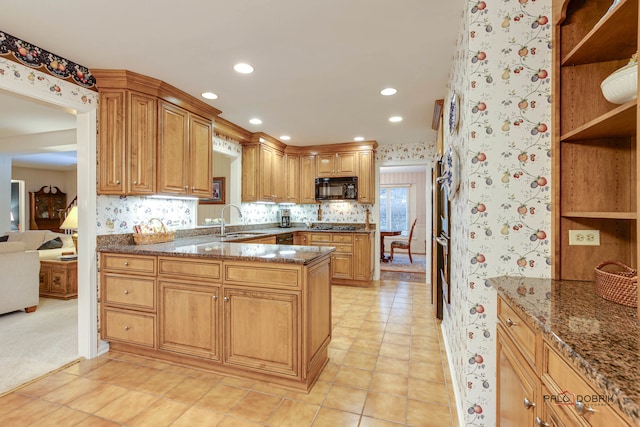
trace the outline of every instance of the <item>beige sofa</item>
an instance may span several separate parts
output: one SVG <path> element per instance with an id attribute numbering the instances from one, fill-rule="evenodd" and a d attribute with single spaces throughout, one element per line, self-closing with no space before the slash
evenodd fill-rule
<path id="1" fill-rule="evenodd" d="M 27 251 L 33 250 L 37 251 L 40 259 L 57 259 L 64 253 L 76 253 L 72 237 L 68 235 L 60 233 L 56 233 L 49 230 L 29 230 L 22 232 L 14 231 L 5 233 L 8 238 L 8 242 L 23 242 Z M 48 249 L 38 250 L 38 249 L 42 244 L 58 237 L 62 240 L 62 247 L 53 249 Z"/>
<path id="2" fill-rule="evenodd" d="M 0 314 L 18 310 L 24 310 L 28 313 L 36 310 L 39 300 L 39 277 L 40 263 L 37 251 L 26 251 L 26 245 L 22 242 L 2 242 L 0 245 Z"/>

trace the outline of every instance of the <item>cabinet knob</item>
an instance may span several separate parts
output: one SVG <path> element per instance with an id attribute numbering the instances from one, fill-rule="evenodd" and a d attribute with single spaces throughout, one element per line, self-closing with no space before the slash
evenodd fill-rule
<path id="1" fill-rule="evenodd" d="M 593 408 L 586 406 L 583 402 L 579 401 L 576 401 L 574 405 L 577 413 L 581 416 L 585 416 L 596 412 Z"/>
<path id="2" fill-rule="evenodd" d="M 535 422 L 536 420 L 536 425 L 542 427 L 549 427 L 549 423 L 548 423 L 544 421 L 539 417 L 536 417 Z"/>
<path id="3" fill-rule="evenodd" d="M 223 299 L 226 303 L 227 301 L 228 303 L 229 299 L 228 297 L 224 297 Z"/>
<path id="4" fill-rule="evenodd" d="M 517 325 L 517 323 L 512 321 L 509 317 L 506 321 L 506 325 L 509 327 L 511 327 Z"/>
<path id="5" fill-rule="evenodd" d="M 120 180 L 116 180 L 115 182 L 118 186 L 120 184 Z"/>
<path id="6" fill-rule="evenodd" d="M 523 401 L 524 406 L 526 409 L 530 409 L 536 406 L 535 402 L 530 401 L 529 399 L 525 397 Z"/>
<path id="7" fill-rule="evenodd" d="M 185 190 L 188 190 L 189 189 L 188 184 L 186 187 L 185 185 Z"/>
<path id="8" fill-rule="evenodd" d="M 124 266 L 128 266 L 129 265 L 128 261 L 125 261 L 124 264 Z"/>
<path id="9" fill-rule="evenodd" d="M 129 291 L 128 290 L 124 290 L 124 294 L 127 295 L 129 294 Z"/>
<path id="10" fill-rule="evenodd" d="M 130 326 L 125 326 L 124 329 L 126 331 L 128 331 L 130 328 Z"/>
<path id="11" fill-rule="evenodd" d="M 212 298 L 215 302 L 218 298 L 217 295 L 213 295 Z"/>
<path id="12" fill-rule="evenodd" d="M 133 185 L 137 185 L 137 181 L 135 179 L 133 182 Z"/>

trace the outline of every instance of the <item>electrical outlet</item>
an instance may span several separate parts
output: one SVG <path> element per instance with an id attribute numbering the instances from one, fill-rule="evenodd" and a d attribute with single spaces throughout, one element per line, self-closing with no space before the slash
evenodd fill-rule
<path id="1" fill-rule="evenodd" d="M 600 246 L 600 235 L 599 230 L 569 230 L 569 245 Z"/>

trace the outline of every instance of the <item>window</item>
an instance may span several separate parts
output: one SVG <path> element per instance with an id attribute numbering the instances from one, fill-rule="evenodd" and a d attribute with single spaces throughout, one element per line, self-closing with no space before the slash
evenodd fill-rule
<path id="1" fill-rule="evenodd" d="M 403 236 L 408 236 L 409 220 L 409 200 L 409 191 L 410 187 L 406 186 L 382 186 L 380 189 L 380 228 L 382 231 L 401 230 Z"/>

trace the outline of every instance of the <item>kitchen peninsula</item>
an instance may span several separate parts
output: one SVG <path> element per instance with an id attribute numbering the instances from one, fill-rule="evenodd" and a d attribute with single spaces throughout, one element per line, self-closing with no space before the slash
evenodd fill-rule
<path id="1" fill-rule="evenodd" d="M 110 342 L 111 349 L 197 367 L 229 375 L 257 379 L 289 388 L 308 391 L 328 361 L 327 350 L 331 337 L 330 257 L 335 248 L 285 245 L 233 243 L 233 240 L 245 240 L 251 233 L 244 232 L 228 237 L 205 235 L 182 238 L 172 242 L 149 245 L 107 244 L 99 246 L 100 260 L 101 338 Z"/>

